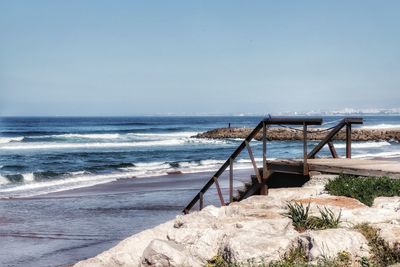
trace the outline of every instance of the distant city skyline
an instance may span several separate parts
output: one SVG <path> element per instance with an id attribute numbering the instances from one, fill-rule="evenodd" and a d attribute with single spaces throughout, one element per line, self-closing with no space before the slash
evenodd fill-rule
<path id="1" fill-rule="evenodd" d="M 351 110 L 391 110 L 399 114 L 400 102 L 400 1 L 394 1 L 199 1 L 23 1 L 0 1 L 0 116 L 125 116 L 140 115 L 275 114 L 299 112 Z"/>

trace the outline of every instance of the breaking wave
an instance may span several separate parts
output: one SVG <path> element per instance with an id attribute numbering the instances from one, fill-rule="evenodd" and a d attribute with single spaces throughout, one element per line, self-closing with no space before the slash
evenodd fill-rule
<path id="1" fill-rule="evenodd" d="M 21 150 L 44 149 L 66 149 L 89 148 L 113 148 L 136 147 L 164 146 L 173 146 L 185 144 L 185 140 L 180 140 L 176 139 L 174 140 L 164 140 L 154 141 L 132 142 L 108 142 L 102 143 L 98 142 L 88 143 L 52 143 L 48 142 L 44 143 L 27 143 L 11 144 L 0 146 L 0 149 L 7 150 Z"/>
<path id="2" fill-rule="evenodd" d="M 18 142 L 23 140 L 25 138 L 23 137 L 0 137 L 0 144 L 3 144 L 13 142 Z"/>
<path id="3" fill-rule="evenodd" d="M 215 171 L 226 161 L 220 160 L 209 159 L 209 160 L 175 162 L 165 162 L 159 161 L 153 162 L 131 163 L 126 163 L 119 165 L 114 165 L 115 169 L 110 173 L 93 173 L 86 171 L 78 171 L 55 175 L 52 172 L 50 177 L 44 180 L 44 174 L 40 172 L 36 173 L 28 173 L 12 175 L 0 176 L 0 197 L 4 198 L 11 197 L 24 197 L 84 187 L 92 186 L 98 184 L 115 181 L 119 179 L 136 178 L 140 178 L 181 173 L 191 173 Z M 242 169 L 249 168 L 252 166 L 247 162 L 238 160 L 234 167 L 236 169 Z"/>
<path id="4" fill-rule="evenodd" d="M 361 128 L 368 129 L 387 129 L 396 128 L 400 128 L 400 124 L 378 124 L 376 125 L 366 125 L 361 127 Z"/>
<path id="5" fill-rule="evenodd" d="M 353 158 L 400 158 L 400 151 L 389 151 L 391 152 L 386 152 L 370 153 L 355 155 L 351 157 Z"/>
<path id="6" fill-rule="evenodd" d="M 354 142 L 350 145 L 354 148 L 377 148 L 386 146 L 390 146 L 391 145 L 389 142 L 383 141 L 379 141 L 381 142 Z M 345 144 L 339 143 L 341 144 L 335 144 L 334 146 L 337 148 L 345 148 L 346 146 L 346 144 Z"/>

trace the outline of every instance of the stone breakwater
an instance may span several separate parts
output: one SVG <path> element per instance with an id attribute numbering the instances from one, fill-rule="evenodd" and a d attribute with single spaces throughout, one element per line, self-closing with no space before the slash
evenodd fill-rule
<path id="1" fill-rule="evenodd" d="M 393 141 L 400 142 L 400 128 L 386 129 L 379 129 L 357 128 L 352 130 L 352 140 L 357 141 Z M 245 139 L 249 135 L 252 130 L 251 128 L 219 128 L 198 134 L 193 137 L 200 138 L 218 139 L 235 138 Z M 303 132 L 295 130 L 281 127 L 282 128 L 268 128 L 267 135 L 268 140 L 303 140 Z M 309 129 L 308 138 L 310 140 L 322 140 L 327 135 L 328 131 L 320 132 L 320 131 L 325 129 Z M 346 140 L 346 134 L 344 128 L 333 138 L 336 140 Z M 262 131 L 260 131 L 255 138 L 257 140 L 262 140 Z"/>
<path id="2" fill-rule="evenodd" d="M 377 197 L 371 207 L 366 206 L 355 199 L 330 195 L 325 192 L 323 182 L 333 176 L 319 176 L 311 179 L 305 186 L 298 188 L 289 188 L 269 189 L 269 196 L 254 196 L 240 202 L 235 202 L 228 206 L 218 208 L 213 206 L 208 206 L 201 211 L 197 211 L 186 215 L 178 215 L 175 220 L 169 221 L 156 227 L 134 235 L 122 241 L 114 247 L 93 258 L 78 262 L 74 267 L 137 266 L 205 266 L 207 262 L 217 255 L 232 263 L 237 264 L 249 262 L 257 262 L 267 264 L 272 261 L 278 260 L 293 247 L 301 246 L 305 251 L 307 259 L 311 262 L 326 258 L 333 258 L 344 251 L 350 255 L 354 267 L 362 257 L 371 257 L 371 249 L 367 240 L 362 234 L 354 229 L 354 225 L 365 222 L 379 230 L 379 235 L 391 246 L 400 246 L 400 197 Z M 311 215 L 317 215 L 320 208 L 325 206 L 337 214 L 341 212 L 341 222 L 338 228 L 322 230 L 308 230 L 304 232 L 299 232 L 295 230 L 290 219 L 283 215 L 287 210 L 287 203 L 293 201 L 310 204 Z"/>

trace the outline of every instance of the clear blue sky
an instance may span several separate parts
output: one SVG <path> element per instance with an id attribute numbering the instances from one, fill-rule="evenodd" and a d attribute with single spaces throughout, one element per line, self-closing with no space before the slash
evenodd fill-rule
<path id="1" fill-rule="evenodd" d="M 112 115 L 221 113 L 219 114 L 258 113 L 319 109 L 358 108 L 387 108 L 400 107 L 400 1 L 203 1 L 26 1 L 0 0 L 0 115 Z"/>

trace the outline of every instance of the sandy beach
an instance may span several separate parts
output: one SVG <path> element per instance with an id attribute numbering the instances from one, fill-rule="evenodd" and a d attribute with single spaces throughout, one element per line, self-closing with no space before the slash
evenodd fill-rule
<path id="1" fill-rule="evenodd" d="M 126 237 L 157 225 L 173 218 L 180 213 L 184 206 L 204 184 L 213 172 L 200 172 L 202 173 L 175 174 L 153 177 L 130 179 L 121 179 L 114 182 L 27 198 L 9 199 L 0 200 L 1 215 L 0 220 L 0 257 L 4 266 L 27 266 L 63 266 L 75 263 L 83 259 L 94 256 L 110 248 Z M 235 185 L 239 186 L 248 179 L 251 169 L 235 170 Z M 214 188 L 206 197 L 206 204 L 217 203 L 217 196 Z M 221 181 L 223 192 L 227 194 L 227 178 L 224 174 Z"/>

